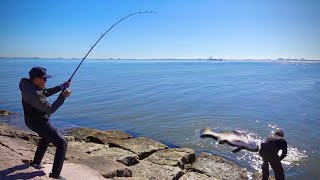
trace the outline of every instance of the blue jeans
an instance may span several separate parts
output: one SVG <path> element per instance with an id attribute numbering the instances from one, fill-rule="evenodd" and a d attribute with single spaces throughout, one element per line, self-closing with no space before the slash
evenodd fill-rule
<path id="1" fill-rule="evenodd" d="M 26 125 L 33 131 L 37 133 L 38 133 L 41 138 L 38 145 L 34 158 L 33 163 L 36 164 L 40 164 L 46 151 L 49 144 L 50 143 L 51 143 L 57 148 L 56 151 L 52 170 L 52 174 L 55 175 L 60 175 L 63 165 L 67 148 L 67 142 L 60 132 L 48 121 L 44 122 L 42 122 L 32 123 L 26 122 Z"/>

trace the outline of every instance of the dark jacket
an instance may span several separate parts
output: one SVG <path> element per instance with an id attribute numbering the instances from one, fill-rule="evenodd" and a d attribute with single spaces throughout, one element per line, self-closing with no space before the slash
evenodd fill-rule
<path id="1" fill-rule="evenodd" d="M 260 156 L 261 156 L 264 158 L 266 158 L 279 157 L 280 159 L 281 160 L 285 158 L 287 154 L 287 144 L 286 140 L 282 137 L 275 135 L 271 135 L 267 138 L 266 142 L 261 144 L 261 148 L 259 152 Z M 279 150 L 282 150 L 282 153 L 280 157 L 278 155 Z"/>
<path id="2" fill-rule="evenodd" d="M 22 78 L 20 82 L 19 86 L 22 96 L 22 103 L 24 111 L 25 121 L 28 126 L 33 124 L 37 124 L 41 122 L 48 121 L 51 114 L 55 112 L 64 102 L 65 98 L 61 95 L 58 97 L 56 101 L 52 104 L 48 102 L 46 97 L 50 96 L 62 90 L 62 86 L 57 86 L 53 88 L 44 89 L 39 87 L 34 86 L 30 80 L 26 78 Z"/>

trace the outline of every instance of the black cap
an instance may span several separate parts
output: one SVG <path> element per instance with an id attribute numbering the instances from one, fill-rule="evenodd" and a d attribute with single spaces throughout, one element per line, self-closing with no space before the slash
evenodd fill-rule
<path id="1" fill-rule="evenodd" d="M 275 132 L 275 134 L 281 137 L 284 137 L 284 130 L 281 128 L 277 128 Z"/>
<path id="2" fill-rule="evenodd" d="M 34 78 L 41 77 L 51 78 L 52 76 L 47 74 L 46 69 L 42 67 L 33 67 L 29 72 L 30 78 Z"/>

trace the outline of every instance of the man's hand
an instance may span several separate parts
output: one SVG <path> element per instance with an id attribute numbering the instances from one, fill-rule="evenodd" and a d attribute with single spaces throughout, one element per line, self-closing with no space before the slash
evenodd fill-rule
<path id="1" fill-rule="evenodd" d="M 69 87 L 71 83 L 72 82 L 65 82 L 62 84 L 63 88 L 69 88 Z"/>
<path id="2" fill-rule="evenodd" d="M 67 89 L 68 90 L 64 91 L 62 95 L 65 97 L 63 98 L 66 98 L 70 96 L 71 94 L 71 90 Z"/>

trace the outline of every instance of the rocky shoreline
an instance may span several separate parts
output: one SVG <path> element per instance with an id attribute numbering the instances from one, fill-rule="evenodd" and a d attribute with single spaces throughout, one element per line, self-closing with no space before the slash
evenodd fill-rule
<path id="1" fill-rule="evenodd" d="M 62 175 L 69 179 L 127 179 L 138 180 L 157 179 L 161 180 L 170 179 L 176 180 L 219 179 L 249 179 L 247 170 L 239 166 L 218 156 L 202 153 L 197 157 L 192 149 L 186 148 L 169 148 L 164 144 L 146 137 L 133 137 L 129 134 L 121 131 L 115 130 L 104 131 L 86 128 L 71 129 L 66 137 L 68 141 L 68 148 L 66 156 L 66 160 L 63 168 Z M 0 124 L 0 179 L 47 179 L 52 166 L 53 158 L 55 151 L 55 147 L 51 146 L 48 149 L 43 161 L 45 168 L 42 170 L 37 170 L 22 163 L 21 159 L 32 159 L 34 154 L 39 137 L 34 133 L 21 130 L 5 124 Z M 260 173 L 255 173 L 252 179 L 261 179 Z"/>

